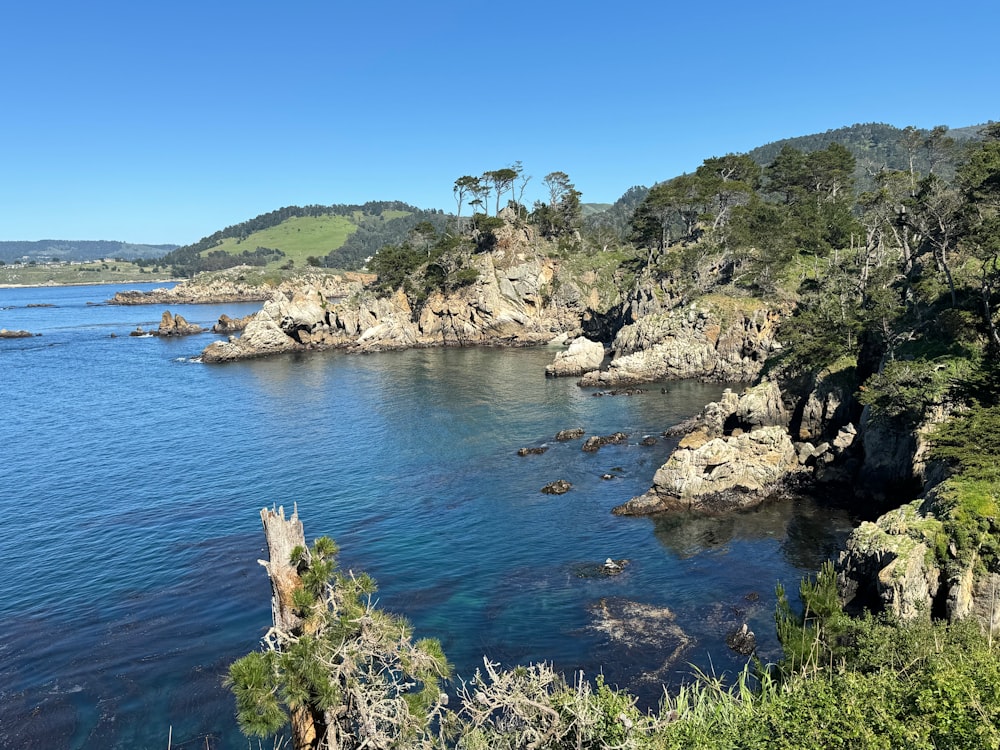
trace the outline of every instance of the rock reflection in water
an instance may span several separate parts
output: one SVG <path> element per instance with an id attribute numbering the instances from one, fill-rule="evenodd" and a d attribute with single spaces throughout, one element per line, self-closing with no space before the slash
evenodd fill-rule
<path id="1" fill-rule="evenodd" d="M 848 535 L 856 524 L 851 514 L 845 509 L 832 508 L 818 499 L 806 496 L 799 496 L 794 498 L 773 500 L 749 511 L 712 516 L 683 513 L 658 515 L 654 519 L 654 536 L 672 553 L 682 559 L 687 559 L 708 550 L 721 548 L 735 540 L 756 540 L 768 538 L 781 540 L 782 554 L 788 563 L 803 570 L 814 571 L 826 560 L 834 557 L 843 546 Z"/>

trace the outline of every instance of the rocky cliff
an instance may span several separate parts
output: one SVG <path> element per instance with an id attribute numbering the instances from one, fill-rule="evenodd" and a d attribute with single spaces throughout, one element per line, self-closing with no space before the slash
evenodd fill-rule
<path id="1" fill-rule="evenodd" d="M 721 381 L 754 381 L 759 376 L 766 358 L 775 347 L 780 311 L 757 300 L 710 295 L 701 298 L 684 307 L 662 308 L 645 305 L 634 322 L 620 329 L 612 345 L 613 358 L 606 370 L 587 372 L 580 381 L 581 385 L 598 387 L 628 385 L 664 379 L 699 378 Z"/>
<path id="2" fill-rule="evenodd" d="M 557 336 L 580 332 L 581 301 L 588 297 L 586 290 L 579 289 L 572 281 L 564 278 L 559 296 L 551 291 L 560 273 L 560 262 L 535 252 L 525 243 L 500 243 L 490 252 L 472 255 L 469 260 L 476 273 L 475 282 L 451 291 L 435 290 L 416 309 L 403 291 L 381 298 L 369 289 L 359 289 L 343 300 L 338 287 L 332 295 L 329 288 L 313 284 L 299 284 L 292 292 L 278 290 L 247 325 L 242 336 L 210 345 L 203 353 L 204 362 L 227 361 L 301 349 L 342 348 L 357 351 L 374 351 L 438 345 L 527 345 L 551 342 Z"/>

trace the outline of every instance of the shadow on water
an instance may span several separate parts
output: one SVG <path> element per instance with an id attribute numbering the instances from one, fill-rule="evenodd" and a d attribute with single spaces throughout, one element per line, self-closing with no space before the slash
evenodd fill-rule
<path id="1" fill-rule="evenodd" d="M 713 550 L 722 549 L 734 541 L 779 540 L 782 555 L 788 564 L 804 571 L 815 571 L 824 561 L 838 554 L 856 522 L 849 511 L 830 507 L 816 498 L 803 495 L 794 498 L 772 500 L 750 510 L 718 516 L 689 513 L 663 514 L 654 518 L 654 536 L 671 553 L 683 560 Z"/>

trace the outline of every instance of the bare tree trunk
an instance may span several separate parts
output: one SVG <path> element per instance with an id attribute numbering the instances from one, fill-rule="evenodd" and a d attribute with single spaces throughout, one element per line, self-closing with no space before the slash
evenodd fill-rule
<path id="1" fill-rule="evenodd" d="M 293 510 L 293 514 L 286 521 L 283 505 L 276 510 L 263 508 L 260 512 L 268 548 L 269 562 L 261 560 L 257 561 L 266 568 L 271 583 L 272 593 L 272 616 L 275 629 L 287 633 L 294 633 L 301 625 L 301 618 L 294 614 L 293 603 L 293 592 L 302 585 L 296 566 L 291 563 L 292 552 L 297 546 L 305 550 L 304 527 L 297 514 L 297 506 Z"/>
<path id="2" fill-rule="evenodd" d="M 273 629 L 277 634 L 277 647 L 281 647 L 282 635 L 299 635 L 303 620 L 294 612 L 293 599 L 294 591 L 302 585 L 296 566 L 291 562 L 293 550 L 297 547 L 306 549 L 303 525 L 297 514 L 297 507 L 293 506 L 292 516 L 286 520 L 283 505 L 276 510 L 263 508 L 260 512 L 268 548 L 269 561 L 257 560 L 266 569 L 271 583 Z M 317 725 L 314 717 L 307 707 L 299 707 L 291 710 L 292 743 L 295 750 L 304 750 L 319 747 Z"/>

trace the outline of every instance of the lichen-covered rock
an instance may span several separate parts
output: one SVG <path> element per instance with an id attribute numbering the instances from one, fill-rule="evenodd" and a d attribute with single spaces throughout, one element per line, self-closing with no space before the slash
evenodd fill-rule
<path id="1" fill-rule="evenodd" d="M 584 337 L 578 337 L 572 341 L 567 349 L 556 354 L 553 362 L 546 367 L 546 375 L 555 377 L 566 376 L 577 376 L 599 367 L 605 355 L 604 347 L 600 342 L 592 341 Z"/>

